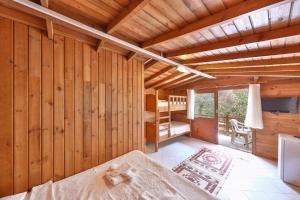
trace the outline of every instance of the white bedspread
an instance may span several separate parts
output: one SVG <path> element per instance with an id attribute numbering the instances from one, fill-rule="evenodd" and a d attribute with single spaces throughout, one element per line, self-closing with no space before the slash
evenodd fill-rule
<path id="1" fill-rule="evenodd" d="M 196 200 L 202 200 L 215 199 L 177 174 L 155 162 L 139 151 L 133 151 L 106 163 L 78 174 L 54 183 L 53 184 L 49 182 L 41 187 L 41 186 L 34 188 L 35 193 L 27 196 L 31 199 L 59 199 L 69 200 L 80 199 L 84 200 L 89 199 L 118 200 L 137 200 L 146 199 L 142 197 L 158 200 L 163 199 L 181 200 L 185 199 Z M 106 171 L 111 164 L 121 164 L 123 163 L 130 163 L 130 165 L 136 169 L 136 176 L 130 181 L 114 186 L 107 182 L 104 176 Z M 41 196 L 42 193 L 45 196 Z"/>
<path id="2" fill-rule="evenodd" d="M 168 101 L 166 100 L 158 100 L 158 107 L 167 107 L 168 105 Z M 179 105 L 180 104 L 186 104 L 186 102 L 179 102 L 175 103 Z M 175 102 L 171 102 L 171 105 L 175 104 L 173 103 Z"/>
<path id="3" fill-rule="evenodd" d="M 190 124 L 188 123 L 176 121 L 171 121 L 171 136 L 184 133 L 190 131 Z M 163 124 L 165 125 L 160 125 L 160 131 L 159 135 L 162 136 L 169 134 L 168 133 L 168 124 Z"/>

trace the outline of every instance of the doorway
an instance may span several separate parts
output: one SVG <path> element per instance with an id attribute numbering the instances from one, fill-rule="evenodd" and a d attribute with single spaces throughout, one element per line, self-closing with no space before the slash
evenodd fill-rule
<path id="1" fill-rule="evenodd" d="M 245 127 L 244 123 L 246 115 L 247 107 L 248 92 L 248 88 L 244 88 L 240 89 L 236 89 L 220 90 L 218 92 L 218 144 L 239 150 L 248 152 L 252 152 L 252 134 L 251 129 Z"/>
<path id="2" fill-rule="evenodd" d="M 192 120 L 192 135 L 195 139 L 196 138 L 216 144 L 218 143 L 218 117 L 217 113 L 218 103 L 217 98 L 218 100 L 218 92 L 213 92 L 201 93 L 199 92 L 195 94 L 195 113 L 194 120 Z"/>

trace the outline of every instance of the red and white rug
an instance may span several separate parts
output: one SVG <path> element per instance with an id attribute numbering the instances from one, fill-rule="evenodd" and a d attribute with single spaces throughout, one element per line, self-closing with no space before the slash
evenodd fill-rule
<path id="1" fill-rule="evenodd" d="M 233 159 L 230 155 L 223 152 L 206 148 L 202 148 L 199 152 L 193 155 L 181 163 L 177 166 L 173 168 L 173 171 L 181 175 L 190 181 L 203 190 L 204 190 L 213 195 L 217 195 L 224 183 L 229 173 L 232 166 Z"/>

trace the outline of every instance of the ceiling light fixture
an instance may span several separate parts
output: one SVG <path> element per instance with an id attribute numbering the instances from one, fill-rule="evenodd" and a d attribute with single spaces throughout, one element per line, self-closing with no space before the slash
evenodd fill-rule
<path id="1" fill-rule="evenodd" d="M 183 73 L 192 73 L 196 75 L 202 76 L 210 79 L 214 79 L 216 78 L 212 76 L 205 73 L 203 73 L 195 69 L 188 67 L 187 67 L 183 65 L 177 65 L 176 70 L 177 70 Z"/>

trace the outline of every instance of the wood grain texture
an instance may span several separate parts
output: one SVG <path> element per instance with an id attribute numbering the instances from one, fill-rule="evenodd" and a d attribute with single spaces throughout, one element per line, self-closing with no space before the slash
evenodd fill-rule
<path id="1" fill-rule="evenodd" d="M 65 169 L 64 160 L 65 159 L 64 152 L 65 148 L 64 139 L 65 135 L 64 122 L 64 108 L 65 104 L 64 103 L 64 37 L 55 34 L 54 39 L 54 145 L 54 180 L 56 181 L 64 178 L 65 172 L 64 167 Z"/>
<path id="2" fill-rule="evenodd" d="M 77 173 L 83 170 L 83 117 L 83 44 L 80 42 L 76 41 L 75 44 L 75 142 L 75 172 Z"/>
<path id="3" fill-rule="evenodd" d="M 75 149 L 74 151 L 75 143 L 75 117 L 74 113 L 75 105 L 75 84 L 74 80 L 75 76 L 75 41 L 70 38 L 66 38 L 65 41 L 65 123 L 65 176 L 69 176 L 75 173 L 74 158 L 75 160 Z"/>
<path id="4" fill-rule="evenodd" d="M 42 121 L 42 183 L 46 182 L 52 179 L 53 175 L 53 105 L 54 107 L 53 91 L 53 41 L 48 38 L 45 34 L 42 34 L 42 117 L 41 115 Z"/>
<path id="5" fill-rule="evenodd" d="M 29 111 L 28 118 L 28 132 L 29 142 L 28 140 L 29 148 L 29 188 L 40 184 L 41 180 L 41 34 L 40 30 L 33 28 L 29 28 L 29 91 L 28 89 L 29 97 L 29 102 L 28 107 Z"/>
<path id="6" fill-rule="evenodd" d="M 26 191 L 32 187 L 51 180 L 57 181 L 97 165 L 128 152 L 133 149 L 133 143 L 136 149 L 143 150 L 143 131 L 141 127 L 141 123 L 143 112 L 142 105 L 142 81 L 143 63 L 134 59 L 128 65 L 126 57 L 111 51 L 102 49 L 97 53 L 91 46 L 74 39 L 55 34 L 53 40 L 49 39 L 46 32 L 11 20 L 0 18 L 0 36 L 5 48 L 1 48 L 0 60 L 2 72 L 0 82 L 0 90 L 3 98 L 0 99 L 0 121 L 2 128 L 0 135 L 0 159 L 1 163 L 0 196 Z M 133 100 L 136 104 L 133 110 Z"/>
<path id="7" fill-rule="evenodd" d="M 0 178 L 0 196 L 9 195 L 13 193 L 13 133 L 13 94 L 14 90 L 13 83 L 13 28 L 13 22 L 7 19 L 1 18 L 0 19 L 0 36 L 3 40 L 1 44 L 7 48 L 0 48 L 0 63 L 1 69 L 0 78 L 1 82 L 0 87 L 0 92 L 2 96 L 0 99 L 0 124 L 1 128 L 0 141 Z"/>
<path id="8" fill-rule="evenodd" d="M 106 68 L 105 62 L 106 62 L 105 50 L 101 49 L 99 53 L 99 149 L 99 163 L 104 163 L 105 161 L 105 157 L 106 153 L 105 151 L 106 133 L 106 95 L 105 97 L 106 91 L 106 86 L 105 82 Z"/>
<path id="9" fill-rule="evenodd" d="M 14 193 L 21 192 L 27 190 L 28 186 L 28 160 L 28 126 L 28 27 L 22 24 L 18 23 L 14 23 L 14 167 Z"/>

